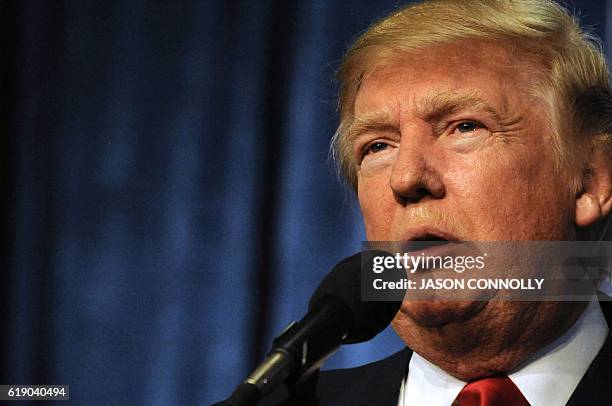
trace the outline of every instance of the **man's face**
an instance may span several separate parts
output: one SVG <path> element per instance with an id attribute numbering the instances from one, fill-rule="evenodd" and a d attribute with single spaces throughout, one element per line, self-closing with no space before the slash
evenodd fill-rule
<path id="1" fill-rule="evenodd" d="M 469 44 L 436 46 L 376 69 L 364 79 L 355 101 L 355 125 L 352 132 L 353 151 L 360 165 L 358 171 L 358 195 L 369 241 L 396 241 L 437 239 L 467 241 L 539 240 L 574 240 L 574 195 L 567 181 L 558 173 L 552 141 L 552 131 L 543 102 L 529 94 L 533 67 L 524 61 L 519 65 L 499 47 L 473 41 Z"/>
<path id="2" fill-rule="evenodd" d="M 543 103 L 528 92 L 530 69 L 524 61 L 518 68 L 501 49 L 483 44 L 471 44 L 470 48 L 458 45 L 438 46 L 378 69 L 365 79 L 355 101 L 355 114 L 358 130 L 354 135 L 353 150 L 361 162 L 358 173 L 358 195 L 369 240 L 403 240 L 432 237 L 457 240 L 486 241 L 509 240 L 559 240 L 572 238 L 574 197 L 568 184 L 556 169 L 551 129 Z"/>

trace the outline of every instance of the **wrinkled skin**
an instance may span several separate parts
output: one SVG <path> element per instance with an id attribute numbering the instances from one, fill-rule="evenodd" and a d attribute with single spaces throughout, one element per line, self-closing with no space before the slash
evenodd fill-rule
<path id="1" fill-rule="evenodd" d="M 590 195 L 578 197 L 556 165 L 556 157 L 544 103 L 527 92 L 535 66 L 524 62 L 519 67 L 502 48 L 488 43 L 441 45 L 407 56 L 375 69 L 365 77 L 356 97 L 354 109 L 358 129 L 351 134 L 354 155 L 359 165 L 357 190 L 368 239 L 374 241 L 405 241 L 434 234 L 445 239 L 468 241 L 540 240 L 572 240 L 576 238 L 576 224 L 587 226 L 601 217 L 600 200 Z M 533 353 L 566 331 L 584 310 L 585 303 L 477 301 L 456 302 L 404 302 L 393 323 L 395 330 L 409 347 L 456 377 L 470 379 L 514 370 Z"/>

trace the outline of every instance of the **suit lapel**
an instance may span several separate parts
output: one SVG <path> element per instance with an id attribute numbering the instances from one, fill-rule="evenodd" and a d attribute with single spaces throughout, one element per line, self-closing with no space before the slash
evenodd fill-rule
<path id="1" fill-rule="evenodd" d="M 375 386 L 371 393 L 371 400 L 366 404 L 371 405 L 373 404 L 382 405 L 396 406 L 399 398 L 399 392 L 402 381 L 406 375 L 410 359 L 412 355 L 412 351 L 407 348 L 389 358 L 389 364 L 380 370 L 380 378 L 379 385 Z M 379 403 L 375 402 L 377 399 Z"/>
<path id="2" fill-rule="evenodd" d="M 326 371 L 321 373 L 318 389 L 318 394 L 321 401 L 320 406 L 334 406 L 338 405 L 365 406 L 374 405 L 387 406 L 396 406 L 398 401 L 401 382 L 405 375 L 412 352 L 409 348 L 405 349 L 383 360 L 356 368 Z"/>
<path id="3" fill-rule="evenodd" d="M 612 377 L 612 335 L 610 330 L 608 336 L 602 348 L 591 364 L 589 368 L 569 400 L 566 406 L 597 405 L 612 404 L 612 398 L 610 390 L 610 377 Z M 611 313 L 612 309 L 612 302 L 608 300 L 601 300 L 600 296 L 600 304 L 608 325 L 611 326 L 612 317 Z"/>

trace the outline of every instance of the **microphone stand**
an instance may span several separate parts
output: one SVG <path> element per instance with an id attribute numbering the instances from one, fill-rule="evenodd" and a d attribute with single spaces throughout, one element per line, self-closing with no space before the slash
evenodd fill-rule
<path id="1" fill-rule="evenodd" d="M 319 406 L 320 401 L 316 393 L 319 371 L 316 371 L 304 381 L 292 386 L 291 388 L 287 385 L 289 396 L 285 399 L 279 396 L 275 396 L 276 392 L 272 392 L 269 397 L 265 397 L 259 400 L 254 400 L 246 392 L 243 396 L 240 390 L 236 390 L 231 397 L 221 402 L 216 403 L 211 406 L 301 406 Z"/>
<path id="2" fill-rule="evenodd" d="M 318 372 L 324 360 L 338 348 L 342 340 L 350 329 L 350 310 L 337 298 L 330 296 L 325 296 L 320 299 L 316 308 L 311 310 L 302 320 L 290 324 L 273 342 L 272 349 L 266 358 L 244 382 L 239 385 L 228 400 L 228 404 L 234 406 L 249 406 L 253 405 L 280 386 L 284 386 L 288 390 L 294 405 L 299 404 L 306 406 L 317 405 L 316 396 L 316 389 Z"/>

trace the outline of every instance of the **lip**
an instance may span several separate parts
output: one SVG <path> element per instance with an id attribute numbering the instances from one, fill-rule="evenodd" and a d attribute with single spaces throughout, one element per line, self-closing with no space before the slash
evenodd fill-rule
<path id="1" fill-rule="evenodd" d="M 457 236 L 439 228 L 428 225 L 424 226 L 414 227 L 404 233 L 401 240 L 403 251 L 411 255 L 441 256 L 447 255 L 459 246 L 461 241 Z"/>
<path id="2" fill-rule="evenodd" d="M 416 256 L 423 255 L 427 257 L 441 257 L 452 256 L 456 255 L 456 251 L 461 248 L 461 245 L 453 241 L 448 241 L 437 245 L 429 246 L 421 244 L 416 243 L 416 244 L 407 243 L 404 247 L 404 252 L 410 256 Z"/>
<path id="3" fill-rule="evenodd" d="M 427 241 L 444 240 L 450 242 L 460 242 L 461 240 L 456 236 L 451 233 L 433 226 L 418 226 L 420 227 L 415 227 L 403 233 L 399 241 L 405 242 L 420 241 Z"/>

